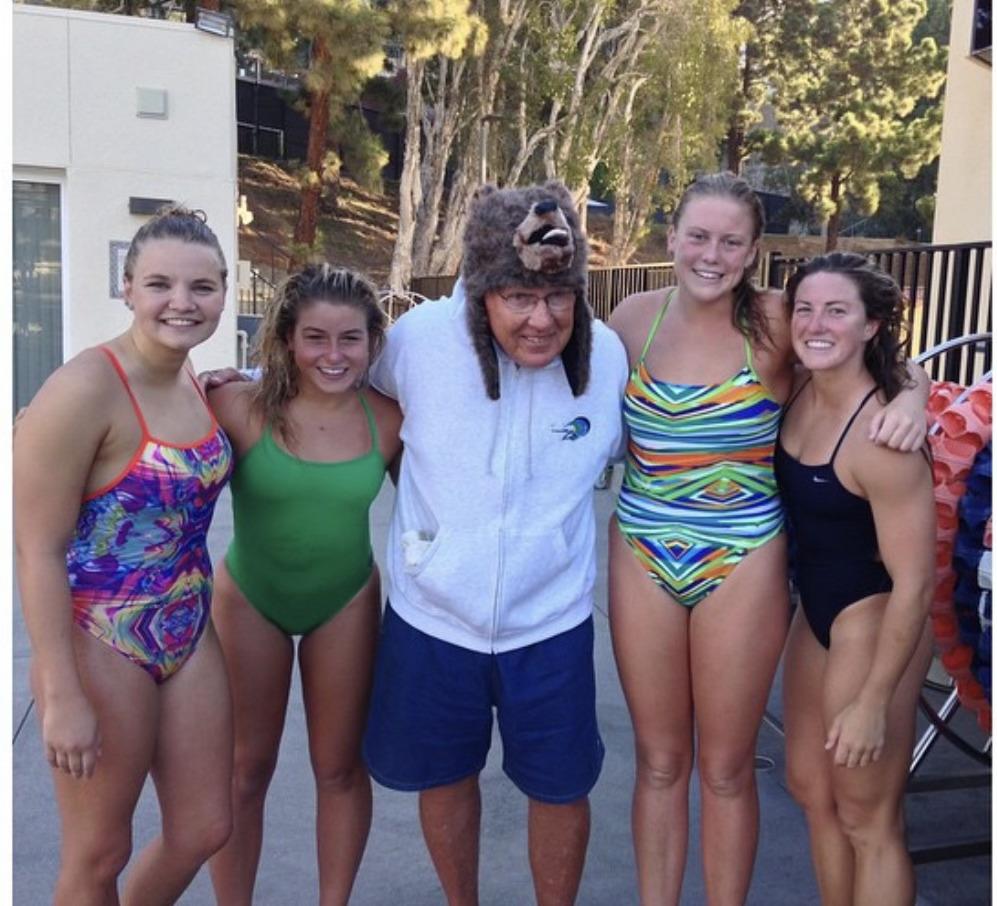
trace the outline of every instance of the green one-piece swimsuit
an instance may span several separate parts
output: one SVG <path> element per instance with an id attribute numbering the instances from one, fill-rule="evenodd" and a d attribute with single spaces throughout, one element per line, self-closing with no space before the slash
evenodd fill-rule
<path id="1" fill-rule="evenodd" d="M 235 534 L 224 560 L 231 576 L 252 606 L 282 631 L 290 635 L 308 633 L 336 615 L 363 587 L 374 570 L 368 511 L 383 482 L 386 466 L 379 449 L 376 425 L 368 403 L 361 395 L 372 442 L 370 451 L 356 458 L 340 462 L 316 462 L 299 459 L 278 446 L 268 425 L 259 440 L 237 463 L 231 482 Z"/>

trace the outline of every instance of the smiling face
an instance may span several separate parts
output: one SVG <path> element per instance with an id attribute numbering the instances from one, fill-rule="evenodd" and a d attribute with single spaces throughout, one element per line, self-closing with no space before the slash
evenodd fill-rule
<path id="1" fill-rule="evenodd" d="M 704 302 L 730 297 L 757 255 L 757 238 L 754 234 L 755 226 L 751 211 L 741 202 L 726 196 L 705 194 L 690 199 L 683 208 L 679 219 L 668 231 L 669 250 L 673 253 L 676 280 L 686 296 Z"/>
<path id="2" fill-rule="evenodd" d="M 356 306 L 334 301 L 316 300 L 302 307 L 287 343 L 298 377 L 298 386 L 303 391 L 313 390 L 323 393 L 334 393 L 352 390 L 362 382 L 370 363 L 370 341 L 365 312 Z"/>
<path id="3" fill-rule="evenodd" d="M 545 367 L 561 354 L 570 340 L 574 327 L 574 305 L 564 310 L 551 310 L 542 298 L 563 288 L 555 287 L 540 289 L 510 285 L 499 290 L 489 290 L 484 295 L 485 308 L 493 337 L 506 354 L 520 366 L 536 368 Z M 531 309 L 521 313 L 512 310 L 502 297 L 529 295 L 536 297 L 536 303 Z"/>
<path id="4" fill-rule="evenodd" d="M 813 371 L 825 370 L 853 363 L 862 364 L 865 345 L 876 333 L 880 323 L 869 319 L 857 284 L 846 276 L 832 272 L 817 272 L 804 278 L 797 287 L 792 312 L 791 329 L 794 351 L 803 365 Z"/>
<path id="5" fill-rule="evenodd" d="M 124 280 L 124 298 L 134 313 L 133 329 L 143 337 L 171 350 L 185 352 L 208 338 L 215 330 L 224 306 L 225 288 L 221 262 L 215 250 L 207 245 L 170 238 L 148 239 L 142 246 L 135 260 L 131 276 Z"/>

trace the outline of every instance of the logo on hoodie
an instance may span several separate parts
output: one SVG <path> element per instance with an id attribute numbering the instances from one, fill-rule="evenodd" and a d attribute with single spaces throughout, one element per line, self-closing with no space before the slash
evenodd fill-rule
<path id="1" fill-rule="evenodd" d="M 574 419 L 562 427 L 552 427 L 552 431 L 561 435 L 561 440 L 567 440 L 574 441 L 588 434 L 591 428 L 591 422 L 586 418 L 581 416 Z"/>

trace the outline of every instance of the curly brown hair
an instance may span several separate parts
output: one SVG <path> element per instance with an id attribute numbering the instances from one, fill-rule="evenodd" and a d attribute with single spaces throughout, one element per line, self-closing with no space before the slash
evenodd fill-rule
<path id="1" fill-rule="evenodd" d="M 800 283 L 809 276 L 819 273 L 837 273 L 849 279 L 857 288 L 868 319 L 879 322 L 878 330 L 865 344 L 864 365 L 889 402 L 904 388 L 911 385 L 904 348 L 906 341 L 905 299 L 901 290 L 894 278 L 862 255 L 845 252 L 832 252 L 812 259 L 794 273 L 787 283 L 786 294 L 787 305 L 792 313 Z"/>
<path id="2" fill-rule="evenodd" d="M 323 263 L 309 265 L 285 278 L 267 307 L 256 337 L 254 360 L 262 369 L 262 376 L 255 388 L 251 403 L 266 423 L 277 429 L 288 444 L 293 444 L 293 433 L 285 414 L 285 405 L 298 394 L 298 374 L 288 345 L 302 310 L 315 303 L 323 302 L 355 308 L 364 314 L 368 333 L 370 358 L 374 359 L 383 344 L 387 319 L 379 304 L 375 286 L 365 277 L 352 271 Z"/>

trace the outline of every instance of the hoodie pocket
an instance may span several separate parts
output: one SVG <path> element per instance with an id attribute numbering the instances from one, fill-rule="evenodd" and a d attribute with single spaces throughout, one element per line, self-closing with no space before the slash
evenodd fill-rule
<path id="1" fill-rule="evenodd" d="M 499 631 L 504 634 L 530 630 L 557 619 L 584 599 L 591 584 L 591 555 L 587 552 L 592 543 L 590 538 L 575 538 L 570 548 L 561 527 L 542 533 L 517 532 L 507 534 L 504 546 L 501 612 Z"/>
<path id="2" fill-rule="evenodd" d="M 405 568 L 410 600 L 431 613 L 442 616 L 465 631 L 487 638 L 491 633 L 495 591 L 495 570 L 497 559 L 497 539 L 462 528 L 457 531 L 442 525 L 416 564 Z"/>

